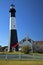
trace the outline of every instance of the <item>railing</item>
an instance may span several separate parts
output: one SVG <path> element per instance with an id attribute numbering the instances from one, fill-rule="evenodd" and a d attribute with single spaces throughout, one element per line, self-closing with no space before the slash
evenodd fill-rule
<path id="1" fill-rule="evenodd" d="M 43 60 L 43 57 L 41 56 L 37 56 L 24 54 L 0 54 L 0 60 Z"/>

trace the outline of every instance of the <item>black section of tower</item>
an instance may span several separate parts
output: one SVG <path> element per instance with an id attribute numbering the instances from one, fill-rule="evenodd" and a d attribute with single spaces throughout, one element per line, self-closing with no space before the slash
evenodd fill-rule
<path id="1" fill-rule="evenodd" d="M 10 32 L 10 51 L 12 51 L 13 44 L 14 45 L 18 43 L 17 33 L 17 30 L 15 29 L 11 29 Z M 17 11 L 13 8 L 12 9 L 11 7 L 9 12 L 11 13 L 10 17 L 15 17 L 15 12 Z M 18 46 L 16 46 L 15 50 L 18 51 Z M 13 6 L 12 4 L 11 6 Z M 12 21 L 11 20 L 11 22 L 12 22 Z"/>
<path id="2" fill-rule="evenodd" d="M 11 7 L 13 8 L 10 8 L 9 12 L 11 13 L 11 17 L 15 17 L 15 13 L 16 11 L 13 7 L 14 5 L 12 3 Z"/>

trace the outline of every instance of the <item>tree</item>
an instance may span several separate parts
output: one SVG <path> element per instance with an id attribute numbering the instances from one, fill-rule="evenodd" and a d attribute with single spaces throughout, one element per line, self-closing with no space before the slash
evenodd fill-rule
<path id="1" fill-rule="evenodd" d="M 2 52 L 2 46 L 0 44 L 0 52 Z"/>
<path id="2" fill-rule="evenodd" d="M 29 45 L 24 46 L 22 48 L 22 52 L 25 52 L 23 53 L 28 54 L 30 52 L 31 48 Z"/>

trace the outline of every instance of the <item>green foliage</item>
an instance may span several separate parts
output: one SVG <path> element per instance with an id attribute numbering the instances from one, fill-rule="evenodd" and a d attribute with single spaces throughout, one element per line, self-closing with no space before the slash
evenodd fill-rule
<path id="1" fill-rule="evenodd" d="M 28 46 L 23 46 L 22 49 L 22 53 L 23 51 L 26 55 L 27 54 L 30 52 L 31 48 L 31 47 L 27 45 Z"/>

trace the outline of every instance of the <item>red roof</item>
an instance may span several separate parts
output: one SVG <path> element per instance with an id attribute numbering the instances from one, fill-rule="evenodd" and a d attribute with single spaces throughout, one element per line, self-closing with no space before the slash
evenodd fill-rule
<path id="1" fill-rule="evenodd" d="M 17 44 L 15 44 L 11 47 L 15 48 L 19 45 Z"/>

